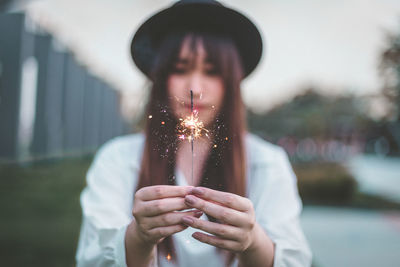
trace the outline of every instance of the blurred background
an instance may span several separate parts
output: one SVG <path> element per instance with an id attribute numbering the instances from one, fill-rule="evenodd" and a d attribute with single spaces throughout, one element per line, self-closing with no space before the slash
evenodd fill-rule
<path id="1" fill-rule="evenodd" d="M 269 141 L 278 144 L 286 149 L 298 178 L 299 191 L 304 205 L 301 222 L 313 252 L 313 266 L 323 267 L 350 266 L 400 266 L 400 135 L 400 2 L 395 0 L 339 0 L 335 1 L 297 0 L 289 1 L 234 0 L 222 2 L 248 15 L 262 31 L 266 51 L 258 70 L 244 81 L 242 91 L 248 111 L 248 125 L 250 130 Z M 24 1 L 0 0 L 0 265 L 5 266 L 73 266 L 81 219 L 79 195 L 85 184 L 85 174 L 98 147 L 111 138 L 140 130 L 140 118 L 146 98 L 146 80 L 130 61 L 129 42 L 137 27 L 148 17 L 172 2 L 164 0 L 85 0 L 40 0 Z"/>

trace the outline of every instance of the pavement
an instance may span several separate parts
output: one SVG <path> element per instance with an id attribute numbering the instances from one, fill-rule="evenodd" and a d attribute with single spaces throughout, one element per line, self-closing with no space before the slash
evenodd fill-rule
<path id="1" fill-rule="evenodd" d="M 323 207 L 315 206 L 304 206 L 301 221 L 304 232 L 308 240 L 313 253 L 314 264 L 318 267 L 356 267 L 360 266 L 365 267 L 400 267 L 400 211 L 379 211 L 348 208 Z"/>

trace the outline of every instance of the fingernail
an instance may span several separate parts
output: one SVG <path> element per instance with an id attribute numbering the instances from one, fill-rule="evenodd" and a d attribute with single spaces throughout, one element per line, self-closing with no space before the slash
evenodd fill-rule
<path id="1" fill-rule="evenodd" d="M 201 240 L 201 236 L 199 232 L 196 232 L 192 234 L 192 237 L 199 240 L 200 238 Z"/>
<path id="2" fill-rule="evenodd" d="M 192 186 L 187 186 L 187 192 L 189 193 L 193 192 L 191 191 L 196 187 Z"/>
<path id="3" fill-rule="evenodd" d="M 201 195 L 204 193 L 204 190 L 200 188 L 195 188 L 192 190 L 192 194 Z"/>
<path id="4" fill-rule="evenodd" d="M 194 214 L 195 217 L 201 217 L 203 214 L 203 212 L 201 211 L 195 211 Z"/>
<path id="5" fill-rule="evenodd" d="M 195 204 L 196 200 L 195 197 L 188 195 L 185 197 L 185 201 L 189 204 L 191 205 Z"/>
<path id="6" fill-rule="evenodd" d="M 194 220 L 189 217 L 183 217 L 182 220 L 184 224 L 188 224 L 189 225 L 193 224 Z"/>

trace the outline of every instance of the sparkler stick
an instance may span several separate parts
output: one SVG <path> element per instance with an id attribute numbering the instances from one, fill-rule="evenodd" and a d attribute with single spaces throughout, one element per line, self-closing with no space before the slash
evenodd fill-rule
<path id="1" fill-rule="evenodd" d="M 203 122 L 199 119 L 198 115 L 198 111 L 194 109 L 193 96 L 193 92 L 194 91 L 190 90 L 191 102 L 191 114 L 184 119 L 183 118 L 179 118 L 180 123 L 177 126 L 178 138 L 181 140 L 188 140 L 191 144 L 191 150 L 192 156 L 191 158 L 192 162 L 192 166 L 191 179 L 193 185 L 194 179 L 194 139 L 199 138 L 204 134 L 208 138 L 208 130 L 204 126 Z"/>
<path id="2" fill-rule="evenodd" d="M 193 160 L 194 154 L 193 156 L 194 140 L 194 130 L 192 126 L 191 131 L 191 152 L 192 168 L 191 177 L 192 185 L 194 185 L 193 182 L 194 178 L 193 180 L 194 174 L 193 176 L 194 171 L 193 164 L 194 158 Z M 193 118 L 193 92 L 194 91 L 190 90 L 191 100 L 191 115 Z"/>

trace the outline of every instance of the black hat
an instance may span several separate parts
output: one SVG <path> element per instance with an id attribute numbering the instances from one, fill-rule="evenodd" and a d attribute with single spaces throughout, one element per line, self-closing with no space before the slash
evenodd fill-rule
<path id="1" fill-rule="evenodd" d="M 145 21 L 136 32 L 131 43 L 131 53 L 133 60 L 139 69 L 148 77 L 156 55 L 158 47 L 165 36 L 174 31 L 194 31 L 196 30 L 223 34 L 231 37 L 238 49 L 243 64 L 245 77 L 249 75 L 255 68 L 259 62 L 262 54 L 262 39 L 260 33 L 255 25 L 244 15 L 232 9 L 226 7 L 214 0 L 182 0 L 175 3 L 171 6 L 158 12 Z"/>

